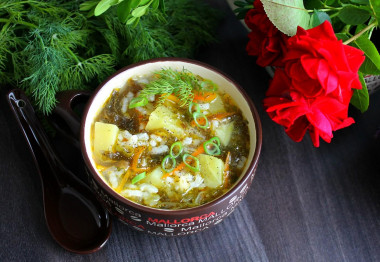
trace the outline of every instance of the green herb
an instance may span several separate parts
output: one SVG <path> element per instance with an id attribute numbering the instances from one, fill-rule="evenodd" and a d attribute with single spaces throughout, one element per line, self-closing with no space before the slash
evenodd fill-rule
<path id="1" fill-rule="evenodd" d="M 141 173 L 137 175 L 132 179 L 131 183 L 134 184 L 138 182 L 146 177 L 146 172 L 142 172 L 144 173 Z"/>
<path id="2" fill-rule="evenodd" d="M 162 12 L 166 11 L 162 1 L 160 0 L 126 0 L 122 1 L 114 0 L 90 0 L 85 2 L 80 5 L 80 11 L 87 11 L 90 18 L 93 15 L 97 16 L 101 15 L 107 11 L 111 8 L 111 10 L 114 6 L 117 10 L 117 14 L 119 18 L 123 23 L 130 24 L 137 24 L 140 18 L 147 13 L 149 9 L 156 10 L 159 8 Z"/>
<path id="3" fill-rule="evenodd" d="M 130 103 L 129 108 L 131 109 L 137 107 L 146 106 L 144 105 L 148 104 L 148 99 L 145 97 L 135 97 L 137 98 L 133 98 Z"/>
<path id="4" fill-rule="evenodd" d="M 76 46 L 84 46 L 88 37 L 88 33 L 76 24 L 83 23 L 82 17 L 79 15 L 68 17 L 60 23 L 56 23 L 47 21 L 40 23 L 39 28 L 32 30 L 30 34 L 26 39 L 29 41 L 24 50 L 18 54 L 28 61 L 23 63 L 24 69 L 28 76 L 21 80 L 21 85 L 27 92 L 33 96 L 36 101 L 37 106 L 46 114 L 52 110 L 55 104 L 55 94 L 57 91 L 71 89 L 82 88 L 94 78 L 103 79 L 114 70 L 113 68 L 116 62 L 114 58 L 108 54 L 101 54 L 86 58 L 81 57 L 72 51 Z M 78 30 L 74 31 L 70 29 L 75 26 Z"/>
<path id="5" fill-rule="evenodd" d="M 199 159 L 196 157 L 189 154 L 184 154 L 183 157 L 183 162 L 188 168 L 194 172 L 199 172 L 200 170 L 199 163 Z M 187 161 L 187 160 L 191 161 L 189 164 Z"/>
<path id="6" fill-rule="evenodd" d="M 167 173 L 168 173 L 174 170 L 175 166 L 176 166 L 176 162 L 175 158 L 169 155 L 167 155 L 167 157 L 166 155 L 162 161 L 161 166 L 163 170 Z M 168 169 L 167 167 L 169 161 L 171 161 L 171 164 Z"/>
<path id="7" fill-rule="evenodd" d="M 209 127 L 209 122 L 207 118 L 203 113 L 199 112 L 194 112 L 193 114 L 193 118 L 196 125 L 201 128 L 205 129 Z M 198 119 L 201 120 L 203 120 L 204 124 L 203 125 L 199 123 Z"/>
<path id="8" fill-rule="evenodd" d="M 80 1 L 72 0 L 65 1 L 57 0 L 34 1 L 12 0 L 2 0 L 0 7 L 0 84 L 22 87 L 33 101 L 38 111 L 48 115 L 54 107 L 56 102 L 55 96 L 57 92 L 72 89 L 94 89 L 108 76 L 116 70 L 131 63 L 152 58 L 173 56 L 182 57 L 191 57 L 198 46 L 213 40 L 212 33 L 218 19 L 218 14 L 212 9 L 199 1 L 187 0 L 166 0 L 164 5 L 163 1 L 136 1 L 132 0 L 118 1 L 104 1 L 105 5 L 110 4 L 109 8 L 99 16 L 92 16 L 93 12 L 100 1 L 96 0 L 87 1 L 79 6 Z M 138 2 L 122 20 L 123 15 L 118 12 L 119 7 L 131 2 Z M 125 23 L 133 13 L 138 18 L 132 26 Z M 135 11 L 139 6 L 145 6 L 149 3 L 145 10 Z"/>
<path id="9" fill-rule="evenodd" d="M 218 137 L 214 137 L 210 139 L 203 144 L 205 152 L 209 155 L 219 155 L 221 154 L 220 145 L 220 139 Z"/>
<path id="10" fill-rule="evenodd" d="M 165 101 L 167 97 L 171 94 L 173 94 L 179 98 L 181 102 L 181 106 L 190 105 L 194 97 L 193 90 L 202 90 L 201 84 L 203 80 L 200 77 L 193 74 L 189 71 L 185 69 L 181 71 L 177 71 L 169 68 L 170 69 L 164 69 L 160 71 L 155 72 L 154 75 L 156 75 L 156 79 L 148 83 L 140 93 L 139 97 L 148 97 L 154 95 L 161 95 L 161 102 Z"/>
<path id="11" fill-rule="evenodd" d="M 169 154 L 172 158 L 176 158 L 181 154 L 183 150 L 183 146 L 182 143 L 178 141 L 178 142 L 173 143 L 171 146 L 170 150 L 170 154 Z M 174 149 L 177 147 L 178 147 L 177 152 L 178 153 L 174 153 Z"/>
<path id="12" fill-rule="evenodd" d="M 200 108 L 199 104 L 194 102 L 190 102 L 189 105 L 189 112 L 192 116 L 193 112 L 193 108 L 195 105 L 195 112 L 200 112 Z"/>
<path id="13" fill-rule="evenodd" d="M 165 0 L 165 14 L 158 10 L 154 11 L 152 10 L 147 14 L 140 18 L 138 26 L 132 27 L 128 27 L 128 44 L 123 54 L 131 58 L 128 62 L 136 62 L 154 57 L 192 57 L 196 49 L 200 46 L 215 40 L 212 33 L 215 27 L 220 14 L 201 1 L 195 0 Z"/>
<path id="14" fill-rule="evenodd" d="M 220 146 L 221 145 L 220 138 L 216 136 L 211 138 L 207 141 L 209 141 L 212 142 L 217 145 Z"/>

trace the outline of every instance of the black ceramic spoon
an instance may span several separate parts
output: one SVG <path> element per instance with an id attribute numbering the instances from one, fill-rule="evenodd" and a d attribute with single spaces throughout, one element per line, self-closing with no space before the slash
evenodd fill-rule
<path id="1" fill-rule="evenodd" d="M 80 180 L 62 164 L 50 143 L 48 138 L 36 116 L 34 111 L 26 95 L 20 89 L 16 89 L 9 92 L 7 98 L 10 105 L 21 128 L 30 148 L 42 182 L 45 217 L 49 231 L 55 240 L 64 248 L 72 252 L 84 254 L 94 252 L 102 248 L 110 236 L 111 228 L 111 220 L 108 213 L 97 200 L 94 194 L 89 187 Z"/>

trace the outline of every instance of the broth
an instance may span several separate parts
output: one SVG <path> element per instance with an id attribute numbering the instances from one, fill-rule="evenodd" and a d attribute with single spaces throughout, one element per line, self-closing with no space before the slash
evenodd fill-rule
<path id="1" fill-rule="evenodd" d="M 169 69 L 164 69 L 148 76 L 130 78 L 123 88 L 113 91 L 94 120 L 91 135 L 93 154 L 97 169 L 106 183 L 114 190 L 127 199 L 146 206 L 163 209 L 182 209 L 198 206 L 209 202 L 227 192 L 239 178 L 246 164 L 250 145 L 248 125 L 237 105 L 227 93 L 220 92 L 214 83 L 188 71 L 176 71 Z"/>

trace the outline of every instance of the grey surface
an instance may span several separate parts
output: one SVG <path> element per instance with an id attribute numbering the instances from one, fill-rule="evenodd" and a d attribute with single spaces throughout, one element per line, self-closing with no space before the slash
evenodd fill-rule
<path id="1" fill-rule="evenodd" d="M 220 29 L 220 42 L 201 49 L 197 58 L 226 72 L 246 89 L 257 107 L 263 124 L 263 146 L 258 169 L 252 186 L 245 199 L 232 214 L 216 227 L 195 235 L 178 238 L 154 237 L 133 231 L 114 219 L 112 236 L 105 247 L 97 253 L 89 255 L 76 255 L 63 250 L 50 236 L 44 221 L 41 188 L 37 172 L 24 139 L 4 99 L 5 88 L 1 90 L 0 105 L 0 202 L 1 206 L 0 221 L 0 261 L 356 261 L 380 261 L 380 142 L 373 137 L 380 124 L 380 93 L 372 94 L 370 108 L 364 115 L 350 109 L 350 114 L 355 118 L 356 124 L 335 133 L 331 144 L 321 143 L 321 148 L 314 148 L 308 137 L 298 144 L 290 140 L 279 126 L 271 121 L 263 110 L 261 102 L 270 79 L 264 69 L 255 65 L 255 59 L 244 54 L 247 40 L 245 28 L 233 17 L 225 1 L 210 1 L 228 14 Z M 55 143 L 62 154 L 80 157 L 63 143 Z"/>

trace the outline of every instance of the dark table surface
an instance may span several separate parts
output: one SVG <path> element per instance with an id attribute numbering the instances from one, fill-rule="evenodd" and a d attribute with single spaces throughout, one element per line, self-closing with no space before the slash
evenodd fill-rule
<path id="1" fill-rule="evenodd" d="M 322 142 L 320 148 L 314 148 L 308 136 L 300 143 L 291 142 L 280 126 L 271 121 L 263 110 L 261 101 L 268 86 L 269 77 L 264 69 L 257 66 L 254 58 L 246 55 L 247 32 L 231 12 L 225 1 L 213 0 L 212 4 L 225 12 L 226 16 L 219 28 L 219 42 L 201 49 L 195 58 L 221 69 L 243 86 L 257 106 L 263 127 L 263 144 L 259 164 L 253 184 L 246 197 L 230 216 L 213 228 L 197 234 L 180 238 L 166 238 L 147 235 L 132 230 L 114 219 L 112 235 L 103 249 L 91 255 L 80 255 L 69 253 L 56 244 L 49 233 L 44 220 L 41 187 L 34 163 L 21 132 L 4 99 L 5 89 L 1 89 L 0 108 L 0 202 L 1 206 L 0 221 L 0 261 L 356 261 L 380 261 L 380 142 L 374 137 L 380 125 L 380 92 L 372 94 L 369 110 L 363 114 L 351 109 L 350 114 L 357 121 L 354 125 L 334 133 L 334 138 L 330 144 Z M 58 140 L 54 142 L 61 153 L 80 159 L 79 155 Z"/>

